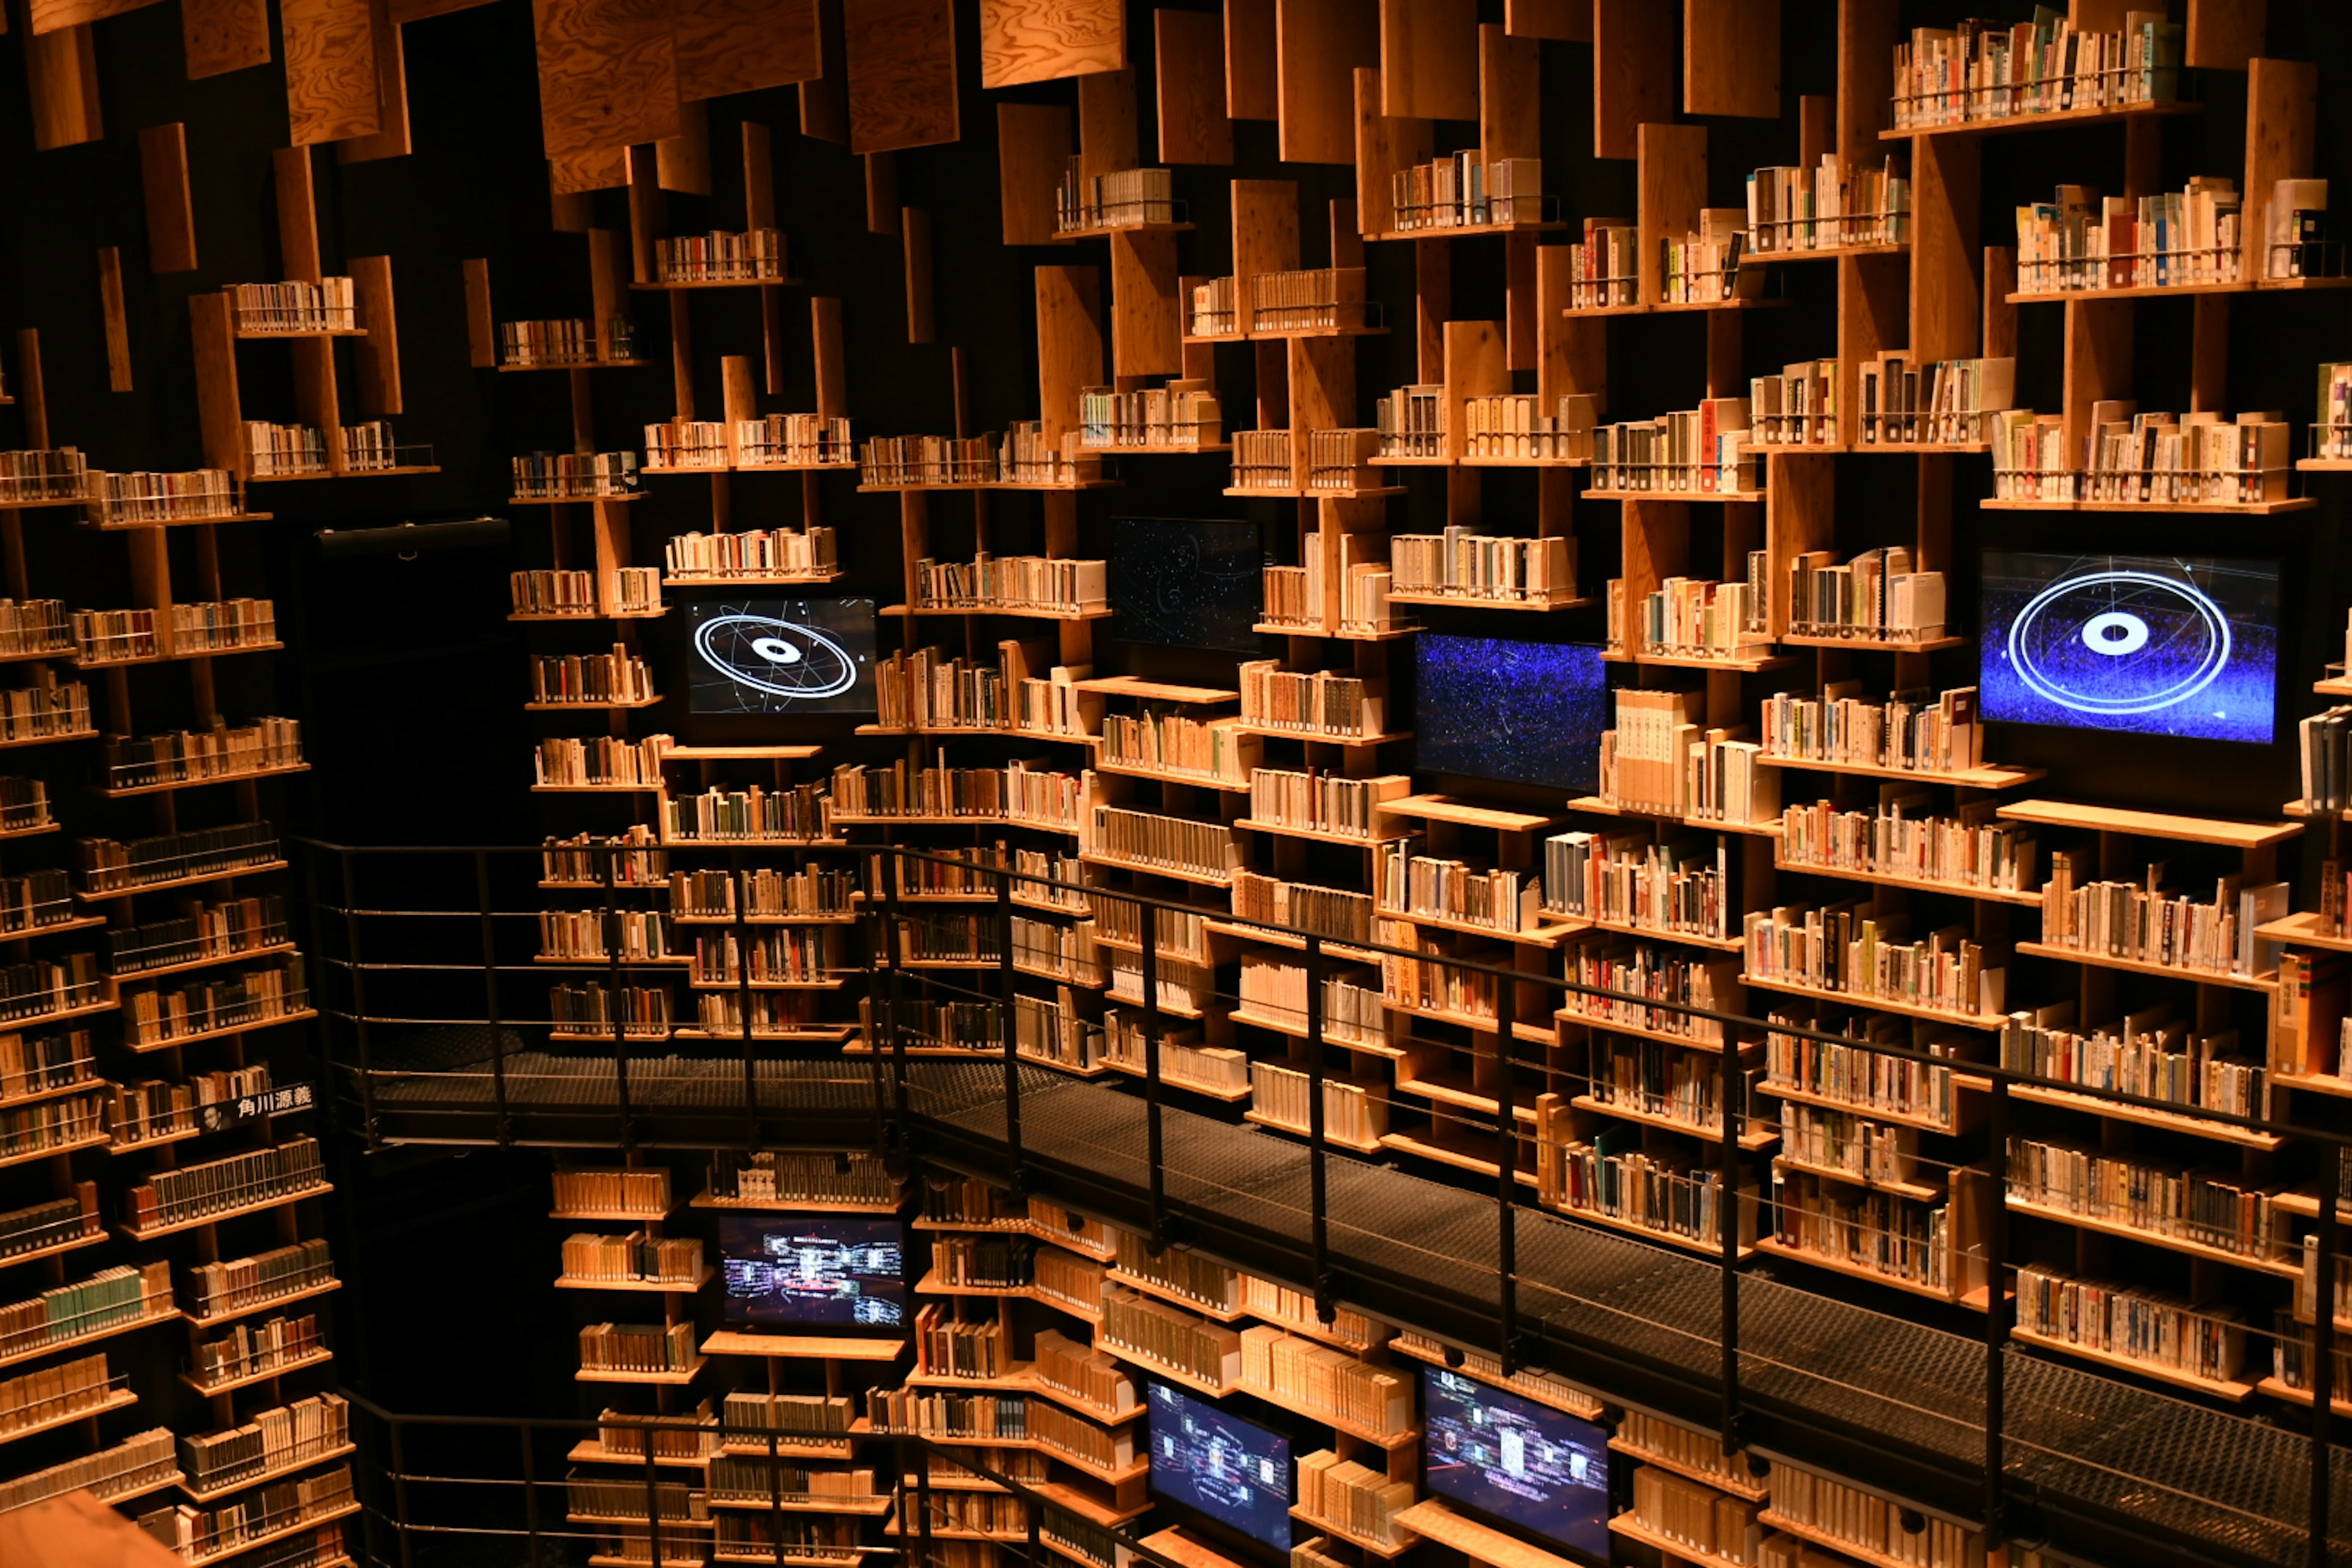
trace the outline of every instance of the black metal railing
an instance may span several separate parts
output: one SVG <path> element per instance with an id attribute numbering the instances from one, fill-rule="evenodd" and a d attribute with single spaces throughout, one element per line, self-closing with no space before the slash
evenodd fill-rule
<path id="1" fill-rule="evenodd" d="M 1499 1356 L 1503 1368 L 1542 1363 L 1601 1394 L 1718 1431 L 1723 1443 L 1853 1476 L 1980 1525 L 1990 1542 L 2044 1535 L 2095 1559 L 2282 1564 L 2352 1560 L 2347 1471 L 2334 1443 L 2336 1314 L 2315 1310 L 2302 1359 L 2313 1405 L 2305 1435 L 2027 1353 L 2011 1342 L 2006 1162 L 2016 1089 L 2057 1089 L 2113 1107 L 2179 1114 L 2179 1105 L 1724 1009 L 1610 991 L 1552 973 L 1307 931 L 1212 912 L 1218 921 L 1300 954 L 1307 979 L 1300 1038 L 1308 1094 L 1301 1140 L 1244 1139 L 1259 1166 L 1229 1181 L 1212 1168 L 1234 1140 L 1198 1140 L 1213 1123 L 1178 1101 L 1167 1061 L 1171 1024 L 1198 1010 L 1163 1000 L 1162 923 L 1199 919 L 1200 907 L 893 845 L 665 847 L 672 860 L 737 870 L 785 855 L 868 858 L 859 941 L 839 977 L 866 981 L 853 1050 L 781 1043 L 756 1028 L 749 918 L 740 876 L 728 931 L 737 942 L 735 1038 L 705 1037 L 707 1055 L 652 1058 L 618 1016 L 593 1058 L 559 1060 L 519 1034 L 549 1022 L 511 1004 L 512 977 L 550 968 L 513 959 L 512 929 L 540 911 L 518 871 L 541 847 L 371 848 L 305 843 L 320 1001 L 337 1091 L 371 1149 L 405 1141 L 661 1148 L 860 1147 L 960 1168 L 1270 1277 L 1314 1296 Z M 1977 1267 L 1986 1280 L 1981 1328 L 1963 1335 L 1759 1279 L 1739 1239 L 1767 1199 L 1744 1183 L 1738 1032 L 1758 1029 L 1969 1074 L 1987 1098 L 1988 1157 L 1967 1175 L 1990 1194 Z M 1719 1203 L 1712 1244 L 1643 1248 L 1523 1191 L 1566 1151 L 1520 1131 L 1520 1080 L 1549 1093 L 1579 1076 L 1520 1052 L 1529 994 L 1548 1025 L 1556 1001 L 1625 1001 L 1723 1032 L 1712 1154 Z M 1442 1185 L 1370 1163 L 1332 1142 L 1326 1103 L 1335 1047 L 1323 985 L 1335 963 L 1424 964 L 1494 994 L 1492 1016 L 1408 1008 L 1409 1020 L 1471 1032 L 1469 1048 L 1414 1034 L 1412 1044 L 1470 1056 L 1474 1089 L 1408 1104 L 1460 1129 L 1463 1138 L 1404 1148 L 1494 1174 L 1492 1186 Z M 1135 905 L 1140 1048 L 1136 1094 L 1057 1073 L 1021 1048 L 1014 923 L 1025 909 L 1069 898 Z M 901 949 L 908 868 L 947 865 L 983 887 L 996 949 L 959 972 L 911 969 Z M 2347 1134 L 2259 1116 L 2196 1110 L 2216 1130 L 2295 1138 L 2321 1153 L 2308 1277 L 2336 1279 Z M 624 867 L 644 846 L 596 847 L 611 994 L 655 965 L 622 956 L 622 900 L 662 883 L 633 883 Z M 935 1049 L 916 1036 L 917 1004 L 938 995 L 995 1005 L 998 1037 L 981 1048 Z M 1822 995 L 1868 1012 L 1870 994 Z"/>

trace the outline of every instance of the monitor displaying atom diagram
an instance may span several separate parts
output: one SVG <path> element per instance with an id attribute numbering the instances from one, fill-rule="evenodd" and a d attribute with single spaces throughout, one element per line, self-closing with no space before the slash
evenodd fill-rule
<path id="1" fill-rule="evenodd" d="M 876 656 L 875 604 L 870 598 L 696 604 L 687 609 L 690 650 L 689 706 L 697 714 L 870 713 L 876 710 L 873 663 Z"/>

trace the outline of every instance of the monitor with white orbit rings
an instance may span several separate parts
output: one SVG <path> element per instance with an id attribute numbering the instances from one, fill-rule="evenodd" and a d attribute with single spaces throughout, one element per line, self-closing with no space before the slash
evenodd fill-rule
<path id="1" fill-rule="evenodd" d="M 2281 575 L 2275 561 L 1988 550 L 1983 556 L 1979 685 L 1984 716 L 1990 720 L 2199 739 L 2268 744 L 2274 739 Z"/>
<path id="2" fill-rule="evenodd" d="M 696 714 L 871 713 L 877 710 L 873 667 L 876 655 L 875 604 L 870 598 L 701 602 L 688 606 L 689 710 Z"/>

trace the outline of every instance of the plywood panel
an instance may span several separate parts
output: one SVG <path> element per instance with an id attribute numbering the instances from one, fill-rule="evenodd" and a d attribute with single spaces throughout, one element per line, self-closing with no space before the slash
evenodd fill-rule
<path id="1" fill-rule="evenodd" d="M 802 82 L 818 77 L 822 66 L 816 0 L 682 0 L 674 20 L 673 33 L 677 95 L 683 102 Z"/>
<path id="2" fill-rule="evenodd" d="M 1378 32 L 1372 0 L 1276 0 L 1276 53 L 1280 158 L 1285 162 L 1349 163 L 1353 160 L 1353 71 L 1378 63 Z"/>
<path id="3" fill-rule="evenodd" d="M 954 142 L 959 133 L 953 14 L 949 0 L 850 0 L 844 7 L 850 148 L 859 153 Z"/>
<path id="4" fill-rule="evenodd" d="M 816 408 L 817 416 L 826 419 L 846 416 L 849 411 L 845 389 L 845 358 L 843 342 L 841 304 L 837 298 L 815 297 L 810 301 Z"/>
<path id="5" fill-rule="evenodd" d="M 1559 396 L 1590 395 L 1600 400 L 1600 411 L 1606 413 L 1606 321 L 1599 318 L 1569 318 L 1563 314 L 1570 300 L 1574 275 L 1569 247 L 1550 245 L 1537 250 L 1538 393 L 1545 412 L 1554 411 Z"/>
<path id="6" fill-rule="evenodd" d="M 477 368 L 491 368 L 497 364 L 497 338 L 488 258 L 467 258 L 462 262 L 470 366 Z"/>
<path id="7" fill-rule="evenodd" d="M 2266 276 L 2269 206 L 2277 180 L 2307 176 L 2315 163 L 2318 68 L 2312 62 L 2263 58 L 2251 61 L 2247 88 L 2246 167 L 2242 190 L 2242 277 L 2254 279 Z"/>
<path id="8" fill-rule="evenodd" d="M 896 237 L 899 232 L 901 205 L 899 201 L 895 153 L 874 153 L 862 158 L 867 233 Z"/>
<path id="9" fill-rule="evenodd" d="M 1080 397 L 1085 388 L 1103 384 L 1103 345 L 1099 270 L 1092 267 L 1050 266 L 1036 268 L 1034 279 L 1038 344 L 1040 416 L 1048 442 L 1058 447 L 1063 437 L 1078 430 Z"/>
<path id="10" fill-rule="evenodd" d="M 391 0 L 388 9 L 389 19 L 395 26 L 460 11 L 492 3 L 494 0 Z"/>
<path id="11" fill-rule="evenodd" d="M 2263 52 L 2267 21 L 2267 0 L 2188 0 L 2183 62 L 2192 68 L 2235 70 L 2247 68 L 2252 58 Z"/>
<path id="12" fill-rule="evenodd" d="M 187 76 L 194 80 L 268 63 L 273 56 L 266 0 L 180 0 Z"/>
<path id="13" fill-rule="evenodd" d="M 1479 28 L 1479 103 L 1480 147 L 1486 160 L 1540 157 L 1540 46 L 1535 40 L 1513 37 L 1504 27 L 1486 23 Z"/>
<path id="14" fill-rule="evenodd" d="M 1248 278 L 1260 273 L 1297 269 L 1299 266 L 1300 244 L 1297 184 L 1291 181 L 1238 180 L 1232 182 L 1233 257 L 1235 276 L 1241 279 L 1237 305 L 1245 317 L 1248 310 Z"/>
<path id="15" fill-rule="evenodd" d="M 551 188 L 559 195 L 575 195 L 595 190 L 625 187 L 628 183 L 628 157 L 626 145 L 616 145 L 551 160 Z"/>
<path id="16" fill-rule="evenodd" d="M 319 247 L 311 155 L 306 148 L 297 146 L 274 150 L 272 163 L 281 268 L 287 279 L 316 283 L 323 277 Z"/>
<path id="17" fill-rule="evenodd" d="M 1672 121 L 1675 110 L 1674 13 L 1657 0 L 1593 0 L 1595 157 L 1631 158 L 1638 153 L 1638 128 L 1645 123 Z"/>
<path id="18" fill-rule="evenodd" d="M 548 164 L 550 179 L 550 225 L 552 231 L 560 233 L 586 233 L 593 223 L 593 204 L 586 194 L 556 190 L 554 163 Z"/>
<path id="19" fill-rule="evenodd" d="M 143 128 L 140 133 L 141 173 L 152 273 L 193 271 L 198 265 L 184 123 L 173 122 Z"/>
<path id="20" fill-rule="evenodd" d="M 549 157 L 561 158 L 592 151 L 655 142 L 679 132 L 678 100 L 669 7 L 665 0 L 533 0 L 543 138 Z"/>
<path id="21" fill-rule="evenodd" d="M 119 247 L 103 247 L 97 253 L 100 291 L 110 390 L 120 394 L 133 390 L 132 363 Z"/>
<path id="22" fill-rule="evenodd" d="M 1657 304 L 1661 299 L 1662 243 L 1670 237 L 1678 237 L 1696 226 L 1707 193 L 1706 127 L 1647 122 L 1638 127 L 1638 249 L 1639 299 L 1644 304 Z"/>
<path id="23" fill-rule="evenodd" d="M 1110 239 L 1111 278 L 1112 374 L 1118 378 L 1182 374 L 1181 314 L 1175 236 L 1171 234 L 1114 234 Z"/>
<path id="24" fill-rule="evenodd" d="M 1385 234 L 1395 229 L 1392 176 L 1397 171 L 1431 160 L 1433 130 L 1429 121 L 1393 119 L 1381 113 L 1381 71 L 1365 67 L 1355 71 L 1357 216 L 1360 234 Z"/>
<path id="25" fill-rule="evenodd" d="M 805 137 L 845 144 L 849 135 L 845 77 L 843 0 L 818 0 L 820 75 L 799 85 L 799 129 Z"/>
<path id="26" fill-rule="evenodd" d="M 357 405 L 362 414 L 371 416 L 396 415 L 404 411 L 390 256 L 352 257 L 350 261 L 358 323 L 366 335 L 353 342 Z"/>
<path id="27" fill-rule="evenodd" d="M 230 296 L 223 291 L 207 291 L 190 297 L 192 339 L 202 437 L 207 465 L 244 477 L 248 471 L 240 413 L 241 406 Z"/>
<path id="28" fill-rule="evenodd" d="M 1278 119 L 1277 36 L 1275 0 L 1225 0 L 1223 16 L 1227 115 L 1235 120 L 1272 121 Z"/>
<path id="29" fill-rule="evenodd" d="M 599 337 L 599 354 L 615 358 L 611 332 L 614 324 L 626 320 L 629 295 L 626 288 L 628 263 L 623 234 L 614 229 L 588 228 L 587 235 L 593 314 Z"/>
<path id="30" fill-rule="evenodd" d="M 373 20 L 368 0 L 281 0 L 279 10 L 291 142 L 299 147 L 377 133 L 383 128 L 377 102 L 377 68 Z"/>
<path id="31" fill-rule="evenodd" d="M 1982 255 L 1979 233 L 1981 139 L 1970 135 L 1918 138 L 1913 148 L 1913 245 L 1911 276 L 1911 315 L 1907 347 L 1922 362 L 1969 357 L 1978 353 L 1981 316 L 1979 273 Z"/>
<path id="32" fill-rule="evenodd" d="M 1226 164 L 1234 159 L 1233 126 L 1225 100 L 1223 26 L 1215 13 L 1160 8 L 1155 11 L 1155 79 L 1159 162 L 1164 164 Z"/>
<path id="33" fill-rule="evenodd" d="M 156 4 L 159 0 L 29 0 L 30 32 L 37 36 L 91 23 Z"/>
<path id="34" fill-rule="evenodd" d="M 1380 52 L 1384 114 L 1392 117 L 1467 121 L 1479 118 L 1476 0 L 1379 0 Z"/>
<path id="35" fill-rule="evenodd" d="M 901 217 L 907 312 L 908 342 L 927 343 L 936 341 L 932 247 L 928 211 L 919 208 L 903 208 Z"/>
<path id="36" fill-rule="evenodd" d="M 1084 179 L 1137 168 L 1140 160 L 1135 74 L 1131 69 L 1086 76 L 1078 80 L 1078 150 Z"/>
<path id="37" fill-rule="evenodd" d="M 1056 105 L 1000 102 L 997 106 L 1000 188 L 1003 241 L 1007 246 L 1053 243 L 1055 230 L 1055 195 L 1073 149 L 1073 116 L 1067 108 Z"/>
<path id="38" fill-rule="evenodd" d="M 341 141 L 337 146 L 338 163 L 353 163 L 406 155 L 412 149 L 405 86 L 404 45 L 401 27 L 391 20 L 389 0 L 370 0 L 375 49 L 376 86 L 380 129 L 375 134 Z"/>
<path id="39" fill-rule="evenodd" d="M 1593 36 L 1592 0 L 1504 0 L 1505 29 L 1513 37 L 1573 42 L 1590 42 Z"/>
<path id="40" fill-rule="evenodd" d="M 92 40 L 89 26 L 85 25 L 25 39 L 24 49 L 36 150 L 45 151 L 101 140 L 103 132 Z"/>
<path id="41" fill-rule="evenodd" d="M 1693 114 L 1777 119 L 1780 113 L 1780 0 L 1684 0 L 1683 109 Z"/>
<path id="42" fill-rule="evenodd" d="M 992 89 L 1120 69 L 1129 64 L 1122 0 L 979 0 L 982 88 Z"/>

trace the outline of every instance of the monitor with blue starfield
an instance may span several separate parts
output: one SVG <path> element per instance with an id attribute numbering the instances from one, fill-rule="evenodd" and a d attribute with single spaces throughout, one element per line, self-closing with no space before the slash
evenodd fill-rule
<path id="1" fill-rule="evenodd" d="M 781 1330 L 818 1328 L 880 1331 L 902 1330 L 907 1321 L 904 1226 L 897 1220 L 845 1219 L 836 1215 L 781 1214 L 758 1217 L 722 1216 L 719 1223 L 726 1321 L 732 1324 Z"/>
<path id="2" fill-rule="evenodd" d="M 1433 1365 L 1423 1369 L 1425 1430 L 1423 1444 L 1424 1481 L 1427 1491 L 1601 1563 L 1610 1552 L 1607 1433 L 1601 1426 Z"/>
<path id="3" fill-rule="evenodd" d="M 1293 1490 L 1291 1444 L 1286 1436 L 1161 1381 L 1151 1380 L 1147 1390 L 1150 1487 L 1153 1492 L 1276 1551 L 1288 1552 L 1291 1542 L 1290 1508 Z"/>

